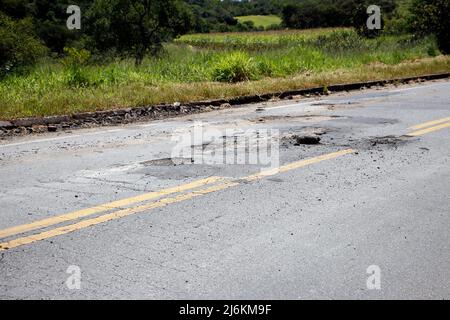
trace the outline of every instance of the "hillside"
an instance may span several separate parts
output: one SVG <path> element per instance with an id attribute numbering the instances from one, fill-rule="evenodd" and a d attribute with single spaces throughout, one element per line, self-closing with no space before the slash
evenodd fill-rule
<path id="1" fill-rule="evenodd" d="M 266 28 L 273 25 L 280 25 L 282 21 L 280 17 L 273 15 L 249 15 L 247 16 L 239 16 L 235 17 L 239 22 L 243 23 L 247 21 L 252 21 L 256 27 L 262 27 Z"/>

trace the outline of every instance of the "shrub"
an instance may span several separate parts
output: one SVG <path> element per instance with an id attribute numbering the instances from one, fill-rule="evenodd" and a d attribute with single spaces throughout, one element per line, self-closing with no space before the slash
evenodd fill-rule
<path id="1" fill-rule="evenodd" d="M 39 41 L 34 33 L 31 19 L 13 20 L 0 12 L 0 77 L 16 70 L 20 70 L 32 65 L 47 53 L 47 48 Z"/>
<path id="2" fill-rule="evenodd" d="M 259 73 L 264 76 L 270 77 L 275 75 L 276 66 L 275 65 L 272 61 L 268 60 L 259 61 L 257 65 Z"/>
<path id="3" fill-rule="evenodd" d="M 436 45 L 432 44 L 427 47 L 427 54 L 432 57 L 435 57 L 439 55 L 440 54 L 439 50 Z"/>
<path id="4" fill-rule="evenodd" d="M 254 60 L 245 53 L 243 52 L 234 52 L 219 60 L 219 62 L 213 67 L 212 76 L 213 80 L 223 82 L 228 82 L 233 83 L 251 80 L 256 79 L 258 74 L 258 67 Z"/>
<path id="5" fill-rule="evenodd" d="M 84 49 L 68 48 L 63 48 L 66 55 L 66 57 L 61 61 L 66 71 L 66 82 L 71 86 L 77 86 L 75 87 L 84 86 L 89 86 L 90 82 L 89 78 L 84 68 L 91 56 L 90 52 Z"/>
<path id="6" fill-rule="evenodd" d="M 446 0 L 414 0 L 411 7 L 412 14 L 410 20 L 411 30 L 420 34 L 425 35 L 430 33 L 434 33 L 438 39 L 439 48 L 442 52 L 447 54 L 450 53 L 450 1 Z"/>
<path id="7" fill-rule="evenodd" d="M 312 41 L 313 46 L 317 48 L 322 49 L 334 53 L 349 50 L 361 49 L 365 48 L 366 44 L 364 40 L 357 32 L 353 31 L 344 30 L 342 31 L 334 31 L 328 34 L 324 35 L 319 35 L 316 39 Z"/>

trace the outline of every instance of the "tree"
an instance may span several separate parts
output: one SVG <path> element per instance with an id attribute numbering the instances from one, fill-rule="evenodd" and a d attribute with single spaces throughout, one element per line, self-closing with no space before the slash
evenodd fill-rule
<path id="1" fill-rule="evenodd" d="M 368 30 L 366 22 L 369 16 L 367 10 L 373 2 L 372 0 L 364 0 L 359 2 L 356 6 L 353 11 L 352 19 L 352 24 L 355 29 L 360 35 L 371 38 L 380 35 L 384 27 L 387 20 L 392 18 L 396 8 L 396 4 L 395 0 L 378 0 L 377 5 L 381 10 L 381 29 Z"/>
<path id="2" fill-rule="evenodd" d="M 22 69 L 36 62 L 38 59 L 46 54 L 47 48 L 43 45 L 34 32 L 34 28 L 31 19 L 27 18 L 16 20 L 12 19 L 0 12 L 0 77 L 5 75 L 13 71 Z"/>
<path id="3" fill-rule="evenodd" d="M 282 14 L 283 18 L 283 23 L 286 27 L 291 28 L 305 29 L 306 28 L 328 27 L 351 26 L 351 13 L 355 10 L 356 2 L 353 0 L 340 0 L 336 1 L 332 0 L 306 0 L 296 4 L 290 4 L 284 7 Z"/>
<path id="4" fill-rule="evenodd" d="M 82 32 L 76 32 L 68 30 L 66 26 L 66 21 L 68 16 L 66 10 L 68 6 L 67 0 L 0 0 L 1 5 L 0 10 L 9 17 L 15 20 L 30 18 L 36 33 L 43 42 L 53 51 L 58 53 L 62 53 L 64 48 L 71 42 L 76 41 L 82 36 Z M 92 0 L 77 0 L 76 4 L 81 7 L 83 13 L 86 9 L 90 4 Z"/>
<path id="5" fill-rule="evenodd" d="M 113 49 L 122 54 L 129 54 L 134 56 L 137 65 L 141 64 L 146 53 L 157 54 L 162 48 L 162 43 L 180 34 L 187 32 L 191 28 L 192 15 L 185 5 L 176 0 L 95 0 L 87 14 L 87 33 L 93 38 L 96 48 L 102 51 Z"/>
<path id="6" fill-rule="evenodd" d="M 368 18 L 367 9 L 374 1 L 366 0 L 305 0 L 299 3 L 286 5 L 283 10 L 283 23 L 286 27 L 303 29 L 307 28 L 328 27 L 347 27 L 354 26 L 358 32 L 363 33 L 367 32 L 366 23 Z M 395 9 L 395 0 L 377 0 L 376 3 L 382 8 L 382 19 L 390 17 Z"/>
<path id="7" fill-rule="evenodd" d="M 26 17 L 30 12 L 30 4 L 28 0 L 1 0 L 1 5 L 0 9 L 3 13 L 11 18 L 18 19 L 22 19 Z"/>
<path id="8" fill-rule="evenodd" d="M 434 33 L 438 40 L 439 48 L 442 52 L 447 54 L 450 53 L 450 0 L 415 0 L 412 2 L 411 11 L 412 15 L 410 20 L 410 24 L 412 31 L 417 33 L 420 35 L 425 35 L 430 33 Z"/>

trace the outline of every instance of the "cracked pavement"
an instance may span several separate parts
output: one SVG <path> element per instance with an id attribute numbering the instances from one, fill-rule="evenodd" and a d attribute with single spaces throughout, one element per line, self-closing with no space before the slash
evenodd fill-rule
<path id="1" fill-rule="evenodd" d="M 332 94 L 328 96 L 275 101 L 150 122 L 21 137 L 0 141 L 0 231 L 124 199 L 188 184 L 211 177 L 223 177 L 237 183 L 232 187 L 194 196 L 116 219 L 93 225 L 0 252 L 0 299 L 370 299 L 450 299 L 450 169 L 450 127 L 417 136 L 407 136 L 412 127 L 426 122 L 450 117 L 450 80 L 430 82 Z M 225 130 L 276 129 L 280 132 L 279 161 L 282 166 L 348 149 L 355 150 L 350 154 L 292 169 L 254 181 L 242 178 L 259 172 L 259 165 L 213 165 L 184 162 L 174 164 L 172 152 L 177 143 L 173 136 L 191 130 L 199 120 L 220 133 Z M 96 212 L 89 216 L 2 238 L 0 242 L 5 242 L 102 216 L 105 212 Z M 381 290 L 368 290 L 366 268 L 375 264 L 381 268 Z M 81 290 L 71 290 L 66 286 L 67 268 L 73 264 L 81 269 Z M 297 145 L 291 138 L 297 135 L 317 135 L 321 140 L 318 145 Z M 220 149 L 222 142 L 210 141 L 204 147 Z M 127 210 L 141 204 L 117 205 L 116 210 Z"/>

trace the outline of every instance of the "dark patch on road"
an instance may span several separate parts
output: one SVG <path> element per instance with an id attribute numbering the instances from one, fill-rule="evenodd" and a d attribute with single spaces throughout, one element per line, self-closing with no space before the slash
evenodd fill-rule
<path id="1" fill-rule="evenodd" d="M 232 177 L 237 178 L 255 173 L 262 169 L 263 167 L 259 165 L 241 164 L 230 165 L 220 164 L 195 164 L 190 164 L 171 166 L 148 166 L 140 168 L 132 172 L 134 174 L 141 174 L 146 176 L 150 176 L 166 180 L 183 180 L 189 178 L 194 178 L 199 179 L 203 177 L 216 176 Z"/>
<path id="2" fill-rule="evenodd" d="M 289 133 L 285 134 L 281 137 L 281 146 L 284 147 L 294 146 L 309 145 L 319 145 L 322 141 L 322 137 L 331 131 L 330 129 L 314 127 L 304 127 L 299 130 L 291 131 Z"/>
<path id="3" fill-rule="evenodd" d="M 384 148 L 397 148 L 411 142 L 413 140 L 407 137 L 403 136 L 399 136 L 389 135 L 390 136 L 385 136 L 362 138 L 358 139 L 348 138 L 338 138 L 334 139 L 330 144 L 336 146 L 353 148 L 357 150 L 369 150 L 376 149 L 380 150 Z"/>
<path id="4" fill-rule="evenodd" d="M 370 117 L 348 117 L 347 120 L 353 123 L 365 124 L 374 125 L 378 125 L 395 124 L 399 122 L 397 119 L 384 118 Z"/>
<path id="5" fill-rule="evenodd" d="M 323 121 L 330 120 L 338 118 L 344 118 L 346 117 L 335 115 L 301 115 L 297 116 L 283 115 L 275 115 L 271 116 L 266 116 L 260 117 L 256 119 L 251 119 L 248 121 L 253 122 L 262 122 L 283 121 Z"/>
<path id="6" fill-rule="evenodd" d="M 172 166 L 185 165 L 189 165 L 194 163 L 194 160 L 191 158 L 164 158 L 160 159 L 157 159 L 146 161 L 139 163 L 146 167 L 153 166 Z"/>
<path id="7" fill-rule="evenodd" d="M 294 143 L 295 146 L 304 145 L 315 145 L 320 143 L 321 139 L 320 137 L 311 135 L 306 136 L 302 136 L 294 135 L 291 137 L 293 138 L 295 142 Z"/>
<path id="8" fill-rule="evenodd" d="M 373 137 L 368 139 L 368 141 L 373 147 L 379 145 L 383 145 L 392 146 L 396 147 L 396 146 L 404 144 L 408 141 L 407 139 L 403 137 L 391 136 L 384 136 L 382 137 Z"/>

